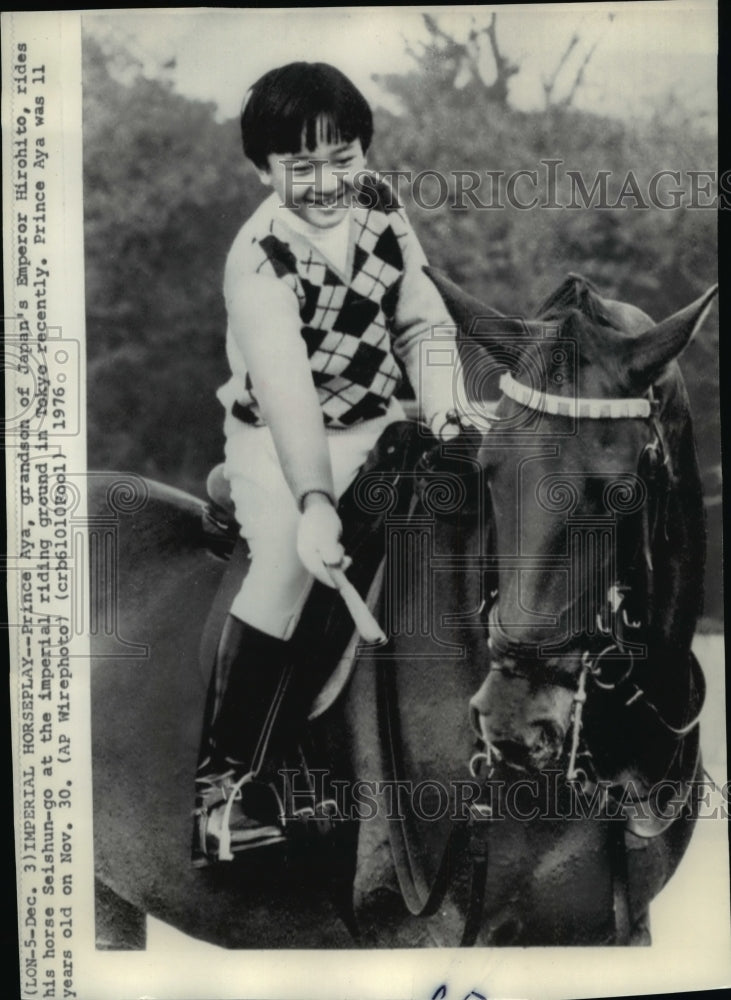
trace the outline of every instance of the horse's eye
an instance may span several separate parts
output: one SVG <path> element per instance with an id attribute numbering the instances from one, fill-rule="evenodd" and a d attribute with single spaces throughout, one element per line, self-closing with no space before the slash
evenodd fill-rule
<path id="1" fill-rule="evenodd" d="M 606 315 L 599 313 L 596 317 L 597 324 L 603 327 L 610 329 L 617 329 L 614 325 Z"/>

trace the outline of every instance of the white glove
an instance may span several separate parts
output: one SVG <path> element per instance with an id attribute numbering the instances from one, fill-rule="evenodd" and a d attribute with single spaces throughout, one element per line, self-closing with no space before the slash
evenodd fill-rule
<path id="1" fill-rule="evenodd" d="M 342 525 L 336 510 L 325 497 L 313 496 L 308 502 L 299 522 L 297 536 L 297 551 L 300 559 L 307 570 L 321 582 L 331 587 L 335 586 L 324 565 L 325 564 L 346 568 L 351 562 L 346 559 L 343 547 L 340 543 Z"/>

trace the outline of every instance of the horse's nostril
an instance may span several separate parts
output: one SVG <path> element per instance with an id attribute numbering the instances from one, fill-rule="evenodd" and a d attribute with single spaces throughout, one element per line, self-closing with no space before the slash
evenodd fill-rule
<path id="1" fill-rule="evenodd" d="M 501 758 L 506 764 L 528 770 L 538 767 L 544 767 L 560 755 L 562 743 L 558 727 L 549 720 L 532 724 L 525 734 L 525 739 L 505 738 L 497 738 L 490 741 L 492 746 L 497 750 Z"/>
<path id="2" fill-rule="evenodd" d="M 538 720 L 531 723 L 531 728 L 536 734 L 530 745 L 535 749 L 542 748 L 547 749 L 551 748 L 558 751 L 563 743 L 563 736 L 558 725 L 552 720 Z"/>
<path id="3" fill-rule="evenodd" d="M 506 764 L 526 768 L 530 763 L 530 752 L 528 747 L 524 743 L 508 739 L 493 741 L 492 745 L 498 752 L 501 758 Z"/>

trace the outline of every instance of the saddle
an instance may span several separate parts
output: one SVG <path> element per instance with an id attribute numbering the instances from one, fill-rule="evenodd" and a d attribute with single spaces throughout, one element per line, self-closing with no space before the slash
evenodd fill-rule
<path id="1" fill-rule="evenodd" d="M 474 428 L 465 428 L 457 439 L 447 444 L 440 443 L 425 426 L 409 419 L 389 425 L 375 446 L 355 480 L 340 500 L 337 510 L 344 525 L 343 544 L 355 562 L 375 532 L 381 530 L 386 516 L 402 516 L 407 514 L 415 493 L 428 509 L 441 519 L 466 521 L 482 513 L 484 479 L 478 458 L 483 436 Z M 202 530 L 212 551 L 227 559 L 231 558 L 239 533 L 230 489 L 222 462 L 211 470 L 206 485 L 208 500 L 203 509 Z M 457 503 L 448 506 L 430 503 L 429 494 L 433 488 L 443 489 L 448 483 L 461 484 Z M 393 502 L 381 510 L 363 500 L 363 493 L 378 500 L 387 490 Z"/>
<path id="2" fill-rule="evenodd" d="M 309 830 L 327 834 L 338 817 L 337 805 L 325 786 L 315 778 L 318 749 L 309 742 L 306 726 L 309 707 L 316 703 L 318 715 L 333 703 L 348 681 L 358 653 L 353 624 L 336 590 L 315 581 L 290 643 L 297 652 L 295 668 L 288 674 L 286 694 L 277 706 L 279 736 L 274 742 L 260 779 L 278 792 L 280 815 L 286 817 L 287 834 Z M 351 583 L 372 608 L 377 604 L 385 549 L 385 520 L 390 517 L 407 518 L 414 505 L 415 491 L 427 490 L 437 472 L 439 445 L 430 433 L 413 421 L 399 421 L 386 428 L 351 487 L 341 498 L 338 509 L 343 525 L 343 546 L 354 562 L 347 575 Z M 223 467 L 218 465 L 207 478 L 209 500 L 202 512 L 202 530 L 212 554 L 229 562 L 210 613 L 201 645 L 201 666 L 207 677 L 225 618 L 247 567 L 248 549 L 239 532 Z"/>

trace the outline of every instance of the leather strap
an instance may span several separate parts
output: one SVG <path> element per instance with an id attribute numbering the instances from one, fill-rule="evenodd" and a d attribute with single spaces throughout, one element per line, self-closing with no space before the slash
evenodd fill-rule
<path id="1" fill-rule="evenodd" d="M 488 871 L 488 837 L 489 817 L 480 807 L 479 803 L 471 803 L 469 824 L 470 834 L 469 848 L 471 857 L 470 892 L 468 906 L 461 940 L 460 947 L 470 947 L 474 945 L 481 926 L 485 900 Z"/>
<path id="2" fill-rule="evenodd" d="M 608 848 L 612 881 L 613 904 L 615 929 L 615 946 L 629 946 L 631 937 L 631 915 L 629 897 L 629 885 L 626 850 L 624 836 L 625 829 L 624 824 L 610 824 Z"/>

